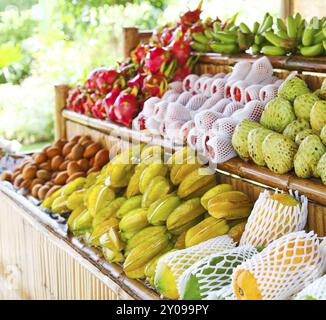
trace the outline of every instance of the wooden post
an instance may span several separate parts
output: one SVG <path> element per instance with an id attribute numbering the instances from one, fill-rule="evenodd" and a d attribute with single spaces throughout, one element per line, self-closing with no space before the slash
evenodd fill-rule
<path id="1" fill-rule="evenodd" d="M 136 48 L 140 41 L 138 28 L 130 27 L 127 27 L 123 28 L 123 50 L 124 58 L 128 58 L 130 56 L 130 52 L 134 49 Z"/>
<path id="2" fill-rule="evenodd" d="M 57 139 L 62 138 L 66 138 L 65 120 L 62 116 L 62 111 L 65 107 L 66 105 L 66 101 L 68 96 L 69 86 L 65 85 L 58 85 L 56 86 L 55 87 L 55 138 Z"/>
<path id="3" fill-rule="evenodd" d="M 280 9 L 280 17 L 283 19 L 290 15 L 293 15 L 294 11 L 294 0 L 281 0 Z"/>

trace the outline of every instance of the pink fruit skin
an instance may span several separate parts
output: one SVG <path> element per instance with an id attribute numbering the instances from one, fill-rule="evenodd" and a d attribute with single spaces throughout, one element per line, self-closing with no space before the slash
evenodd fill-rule
<path id="1" fill-rule="evenodd" d="M 108 118 L 110 118 L 110 109 L 111 107 L 114 103 L 119 95 L 120 95 L 121 91 L 117 89 L 112 89 L 110 93 L 107 94 L 103 101 L 104 107 L 106 113 Z"/>
<path id="2" fill-rule="evenodd" d="M 144 82 L 143 91 L 147 97 L 156 96 L 160 97 L 163 95 L 167 88 L 167 81 L 165 77 L 162 75 L 158 74 L 156 75 L 149 75 L 145 78 Z"/>
<path id="3" fill-rule="evenodd" d="M 150 74 L 154 74 L 159 72 L 163 64 L 169 61 L 170 57 L 169 52 L 165 49 L 161 47 L 153 47 L 155 48 L 150 49 L 146 56 L 144 67 L 144 70 L 150 73 Z"/>
<path id="4" fill-rule="evenodd" d="M 191 51 L 190 43 L 182 38 L 181 39 L 177 39 L 172 42 L 168 48 L 172 53 L 173 56 L 177 59 L 178 63 L 182 66 L 186 63 L 189 57 L 190 57 Z"/>

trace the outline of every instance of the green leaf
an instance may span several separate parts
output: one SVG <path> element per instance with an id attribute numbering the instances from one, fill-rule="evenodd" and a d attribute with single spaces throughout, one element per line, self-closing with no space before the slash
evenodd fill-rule
<path id="1" fill-rule="evenodd" d="M 8 67 L 14 63 L 20 62 L 23 58 L 23 53 L 22 55 L 21 49 L 19 45 L 15 45 L 8 43 L 6 43 L 0 46 L 0 68 Z"/>

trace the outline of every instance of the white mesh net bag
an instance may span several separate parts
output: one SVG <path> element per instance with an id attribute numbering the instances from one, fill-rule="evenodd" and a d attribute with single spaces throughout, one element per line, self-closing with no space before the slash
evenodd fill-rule
<path id="1" fill-rule="evenodd" d="M 213 111 L 208 110 L 204 110 L 204 111 L 199 112 L 195 115 L 194 120 L 196 127 L 201 130 L 208 131 L 212 128 L 212 125 L 216 120 L 221 118 L 222 116 L 221 114 Z"/>
<path id="2" fill-rule="evenodd" d="M 145 120 L 145 125 L 149 132 L 154 135 L 160 135 L 160 122 L 158 122 L 152 117 L 150 117 Z"/>
<path id="3" fill-rule="evenodd" d="M 235 268 L 243 262 L 257 254 L 259 252 L 253 247 L 248 246 L 246 247 L 240 247 L 224 251 L 210 255 L 199 261 L 187 269 L 180 277 L 178 289 L 181 300 L 201 300 L 206 298 L 210 292 L 221 289 L 231 284 L 233 269 Z"/>
<path id="4" fill-rule="evenodd" d="M 181 81 L 175 81 L 173 82 L 172 82 L 168 84 L 168 88 L 169 90 L 173 90 L 180 94 L 182 93 L 183 89 L 183 82 Z"/>
<path id="5" fill-rule="evenodd" d="M 260 90 L 259 97 L 259 99 L 266 104 L 268 102 L 277 97 L 278 93 L 278 88 L 276 85 L 272 84 L 265 86 Z"/>
<path id="6" fill-rule="evenodd" d="M 160 135 L 164 137 L 166 137 L 166 126 L 165 121 L 162 121 L 160 124 L 159 129 Z"/>
<path id="7" fill-rule="evenodd" d="M 175 121 L 179 121 L 184 122 L 191 120 L 191 116 L 189 110 L 184 106 L 183 105 L 176 102 L 172 103 L 168 103 L 170 104 L 168 105 L 165 117 L 165 122 Z"/>
<path id="8" fill-rule="evenodd" d="M 268 78 L 261 82 L 260 84 L 264 86 L 269 84 L 273 84 L 279 79 L 275 76 L 272 76 Z"/>
<path id="9" fill-rule="evenodd" d="M 224 111 L 223 114 L 225 117 L 229 117 L 236 111 L 243 108 L 243 105 L 241 103 L 237 102 L 232 102 L 230 103 L 226 106 Z"/>
<path id="10" fill-rule="evenodd" d="M 223 113 L 225 109 L 225 108 L 228 104 L 232 102 L 230 99 L 224 98 L 223 98 L 212 107 L 210 109 L 211 111 L 220 112 L 218 113 Z"/>
<path id="11" fill-rule="evenodd" d="M 273 75 L 273 68 L 268 58 L 266 57 L 262 57 L 254 62 L 250 71 L 244 80 L 250 83 L 254 84 L 254 83 L 258 84 L 264 81 L 269 78 Z"/>
<path id="12" fill-rule="evenodd" d="M 260 90 L 264 87 L 261 85 L 253 84 L 255 85 L 251 85 L 245 89 L 245 103 L 247 103 L 253 100 L 257 100 L 261 99 L 259 97 Z"/>
<path id="13" fill-rule="evenodd" d="M 161 99 L 157 97 L 152 97 L 145 101 L 142 112 L 145 117 L 149 117 L 152 116 L 155 105 L 157 103 L 161 101 Z"/>
<path id="14" fill-rule="evenodd" d="M 199 79 L 199 76 L 195 74 L 191 74 L 187 76 L 183 81 L 182 88 L 183 86 L 183 91 L 194 92 L 195 92 L 195 84 L 198 79 Z"/>
<path id="15" fill-rule="evenodd" d="M 207 297 L 202 300 L 236 300 L 236 298 L 233 292 L 233 288 L 232 285 L 228 285 L 219 290 L 210 292 Z"/>
<path id="16" fill-rule="evenodd" d="M 202 91 L 203 93 L 206 97 L 210 97 L 211 95 L 211 88 L 213 81 L 214 83 L 214 78 L 209 78 L 204 82 Z"/>
<path id="17" fill-rule="evenodd" d="M 213 81 L 211 85 L 210 94 L 212 95 L 217 94 L 221 94 L 224 98 L 224 92 L 225 88 L 226 80 L 222 78 L 216 78 L 218 79 L 213 79 Z"/>
<path id="18" fill-rule="evenodd" d="M 195 92 L 199 94 L 199 93 L 204 94 L 204 84 L 208 79 L 209 81 L 210 77 L 206 75 L 202 75 L 202 77 L 201 75 L 197 81 L 196 81 L 194 86 Z"/>
<path id="19" fill-rule="evenodd" d="M 171 99 L 174 99 L 175 96 L 179 94 L 175 91 L 173 90 L 169 90 L 167 91 L 166 91 L 162 97 L 162 100 L 166 100 L 167 102 L 172 96 L 173 98 Z M 176 97 L 175 101 L 177 99 Z"/>
<path id="20" fill-rule="evenodd" d="M 194 128 L 191 128 L 187 136 L 187 143 L 188 145 L 191 149 L 196 150 L 197 140 L 197 133 L 198 135 L 196 127 L 192 127 Z"/>
<path id="21" fill-rule="evenodd" d="M 172 141 L 177 142 L 177 143 L 181 142 L 179 132 L 181 128 L 182 124 L 180 122 L 176 121 L 173 122 L 168 124 L 166 124 L 166 137 Z"/>
<path id="22" fill-rule="evenodd" d="M 195 124 L 193 120 L 190 120 L 183 124 L 181 128 L 180 127 L 179 135 L 179 139 L 183 141 L 185 143 L 187 142 L 187 138 L 189 133 L 191 129 L 195 127 Z"/>
<path id="23" fill-rule="evenodd" d="M 193 96 L 193 94 L 189 92 L 185 91 L 186 92 L 181 93 L 176 102 L 177 102 L 183 105 L 186 105 L 190 100 Z"/>
<path id="24" fill-rule="evenodd" d="M 252 68 L 252 63 L 247 61 L 242 61 L 237 63 L 236 63 L 233 69 L 231 74 L 228 78 L 228 81 L 233 80 L 238 81 L 236 80 L 241 80 L 245 79 L 250 72 Z"/>
<path id="25" fill-rule="evenodd" d="M 253 120 L 251 121 L 259 122 L 262 114 L 264 110 L 264 106 L 263 103 L 257 100 L 253 100 L 253 101 L 248 102 L 243 109 L 235 112 L 231 117 L 233 119 L 238 123 L 243 120 L 246 119 Z"/>
<path id="26" fill-rule="evenodd" d="M 295 298 L 295 300 L 326 300 L 326 275 L 324 275 L 324 276 L 318 279 L 299 292 Z"/>
<path id="27" fill-rule="evenodd" d="M 189 132 L 187 138 L 187 143 L 191 149 L 196 150 L 199 152 L 204 152 L 204 148 L 206 136 L 206 134 L 205 132 L 194 127 Z"/>
<path id="28" fill-rule="evenodd" d="M 205 103 L 197 110 L 200 111 L 207 110 L 212 108 L 214 106 L 222 99 L 223 99 L 223 95 L 221 94 L 215 94 L 213 95 L 205 101 Z"/>
<path id="29" fill-rule="evenodd" d="M 213 131 L 215 128 L 218 132 L 231 138 L 238 123 L 233 119 L 229 117 L 227 118 L 223 118 L 216 120 L 212 126 Z"/>
<path id="30" fill-rule="evenodd" d="M 273 84 L 278 87 L 285 81 L 283 79 L 280 79 L 278 80 Z"/>
<path id="31" fill-rule="evenodd" d="M 153 118 L 157 121 L 159 122 L 164 120 L 168 105 L 168 102 L 164 100 L 161 101 L 155 104 L 153 115 Z"/>
<path id="32" fill-rule="evenodd" d="M 141 130 L 141 120 L 142 118 L 144 122 L 145 120 L 145 118 L 143 114 L 141 113 L 139 113 L 137 117 L 133 119 L 132 124 L 132 129 L 139 131 Z"/>
<path id="33" fill-rule="evenodd" d="M 250 86 L 251 84 L 242 80 L 235 82 L 231 87 L 231 97 L 232 101 L 241 103 L 242 105 L 243 103 L 244 105 L 246 96 L 245 92 L 246 88 Z"/>
<path id="34" fill-rule="evenodd" d="M 308 202 L 307 198 L 304 196 L 300 196 L 298 192 L 280 193 L 278 191 L 273 194 L 266 190 L 260 194 L 248 219 L 245 230 L 240 241 L 240 245 L 265 246 L 269 244 L 273 241 L 288 233 L 303 230 L 307 222 Z M 289 201 L 288 198 L 292 201 L 291 205 L 286 205 L 286 200 Z"/>
<path id="35" fill-rule="evenodd" d="M 231 138 L 225 135 L 221 134 L 218 133 L 218 134 L 211 138 L 210 138 L 206 144 L 206 152 L 211 162 L 214 163 L 218 164 L 219 163 L 223 163 L 237 156 L 237 155 L 234 150 L 232 145 Z"/>
<path id="36" fill-rule="evenodd" d="M 288 234 L 276 240 L 261 252 L 243 263 L 235 269 L 232 278 L 233 289 L 237 299 L 244 300 L 282 300 L 290 298 L 316 279 L 323 273 L 325 266 L 325 256 L 317 236 L 314 232 L 306 233 L 305 230 Z"/>
<path id="37" fill-rule="evenodd" d="M 220 79 L 225 77 L 226 75 L 226 73 L 225 73 L 221 72 L 223 73 L 218 73 L 214 75 L 213 76 L 214 79 Z"/>
<path id="38" fill-rule="evenodd" d="M 178 99 L 180 95 L 179 93 L 174 93 L 176 94 L 171 94 L 167 99 L 166 98 L 167 102 L 171 103 L 169 102 L 176 102 Z"/>
<path id="39" fill-rule="evenodd" d="M 224 78 L 227 82 L 228 80 L 232 75 L 232 72 L 230 72 L 224 76 Z"/>
<path id="40" fill-rule="evenodd" d="M 196 94 L 190 99 L 186 105 L 186 108 L 190 111 L 196 111 L 204 104 L 207 99 L 204 95 L 200 94 Z"/>
<path id="41" fill-rule="evenodd" d="M 154 282 L 156 283 L 160 282 L 160 277 L 164 271 L 164 269 L 168 268 L 173 277 L 176 290 L 178 288 L 180 276 L 190 267 L 200 260 L 204 258 L 213 254 L 234 248 L 236 244 L 230 236 L 224 235 L 225 236 L 220 236 L 201 243 L 197 245 L 181 250 L 174 251 L 166 254 L 159 260 L 156 269 Z"/>
<path id="42" fill-rule="evenodd" d="M 233 79 L 235 80 L 227 80 L 227 81 L 224 87 L 224 98 L 232 99 L 231 98 L 231 88 L 234 83 L 238 81 L 238 80 Z"/>

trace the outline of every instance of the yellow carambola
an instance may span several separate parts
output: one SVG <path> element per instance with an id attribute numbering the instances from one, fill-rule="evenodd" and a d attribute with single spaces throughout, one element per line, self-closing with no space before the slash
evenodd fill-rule
<path id="1" fill-rule="evenodd" d="M 69 231 L 73 231 L 73 226 L 74 222 L 79 216 L 87 211 L 86 207 L 82 205 L 82 206 L 79 207 L 73 210 L 69 216 L 67 223 Z"/>
<path id="2" fill-rule="evenodd" d="M 140 178 L 143 172 L 147 167 L 148 165 L 145 163 L 140 163 L 140 164 L 136 166 L 134 174 L 132 176 L 129 181 L 126 192 L 126 197 L 129 198 L 141 194 L 139 187 Z"/>
<path id="3" fill-rule="evenodd" d="M 171 187 L 169 181 L 165 178 L 161 176 L 157 176 L 152 179 L 152 180 L 147 187 L 144 194 L 143 193 L 142 202 L 142 207 L 147 208 L 154 202 L 159 199 L 163 196 L 167 195 L 169 192 Z"/>
<path id="4" fill-rule="evenodd" d="M 208 208 L 208 201 L 215 196 L 221 193 L 234 190 L 232 185 L 228 184 L 220 184 L 212 188 L 204 194 L 201 198 L 201 203 L 203 207 L 207 210 Z"/>
<path id="5" fill-rule="evenodd" d="M 91 231 L 92 227 L 92 222 L 93 218 L 91 214 L 90 214 L 88 210 L 85 210 L 79 215 L 74 220 L 72 224 L 72 229 L 71 231 L 75 234 L 73 235 L 78 236 L 82 235 L 87 232 Z"/>
<path id="6" fill-rule="evenodd" d="M 76 191 L 81 189 L 85 187 L 84 186 L 86 182 L 86 178 L 82 177 L 81 177 L 74 180 L 68 184 L 63 188 L 62 194 L 66 196 L 68 196 L 75 192 Z"/>
<path id="7" fill-rule="evenodd" d="M 155 176 L 160 176 L 165 177 L 168 171 L 168 169 L 166 165 L 161 162 L 160 161 L 155 161 L 155 162 L 148 165 L 142 173 L 140 179 L 139 185 L 139 189 L 142 194 L 144 194 L 148 185 L 149 185 L 153 178 L 157 177 Z"/>
<path id="8" fill-rule="evenodd" d="M 54 200 L 51 206 L 51 210 L 53 213 L 62 214 L 70 211 L 67 206 L 67 196 L 62 195 Z"/>
<path id="9" fill-rule="evenodd" d="M 99 184 L 101 185 L 96 185 L 92 190 L 88 196 L 87 202 L 87 206 L 90 213 L 93 217 L 95 216 L 97 212 L 109 204 L 115 197 L 114 191 L 105 185 Z"/>
<path id="10" fill-rule="evenodd" d="M 147 210 L 143 208 L 139 208 L 133 210 L 126 215 L 122 218 L 119 224 L 119 228 L 122 234 L 122 238 L 129 239 L 130 239 L 139 231 L 149 225 L 148 221 L 147 220 Z"/>
<path id="11" fill-rule="evenodd" d="M 47 209 L 51 209 L 52 203 L 53 203 L 55 199 L 59 198 L 62 194 L 62 189 L 64 188 L 61 188 L 55 192 L 50 196 L 43 201 L 41 205 L 42 207 Z"/>
<path id="12" fill-rule="evenodd" d="M 100 242 L 99 240 L 102 235 L 110 230 L 111 228 L 118 227 L 119 221 L 117 218 L 113 217 L 111 218 L 110 218 L 97 225 L 93 230 L 91 235 L 90 240 L 91 243 L 96 246 L 100 246 Z"/>
<path id="13" fill-rule="evenodd" d="M 74 192 L 70 195 L 68 196 L 67 201 L 67 207 L 71 210 L 73 210 L 79 207 L 84 204 L 84 201 L 85 189 L 81 189 Z"/>
<path id="14" fill-rule="evenodd" d="M 142 195 L 136 195 L 138 196 L 134 196 L 128 199 L 123 203 L 119 209 L 116 214 L 118 218 L 122 218 L 127 214 L 133 210 L 141 207 L 142 197 Z"/>

